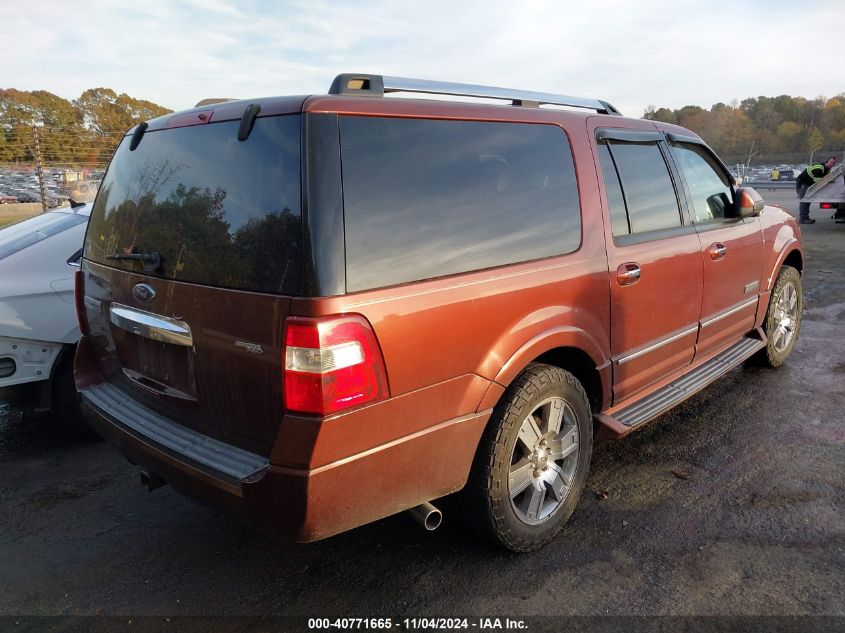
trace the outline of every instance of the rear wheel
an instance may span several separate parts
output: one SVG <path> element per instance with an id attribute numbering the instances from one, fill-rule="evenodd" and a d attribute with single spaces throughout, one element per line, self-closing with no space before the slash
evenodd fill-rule
<path id="1" fill-rule="evenodd" d="M 559 532 L 573 511 L 582 491 L 587 474 L 592 450 L 592 423 L 589 403 L 584 389 L 573 375 L 557 367 L 532 363 L 510 386 L 495 409 L 481 442 L 467 491 L 473 520 L 484 534 L 512 551 L 529 551 L 543 546 Z"/>
<path id="2" fill-rule="evenodd" d="M 800 275 L 796 269 L 790 266 L 783 266 L 780 271 L 770 297 L 767 313 L 764 323 L 764 329 L 768 339 L 767 346 L 758 354 L 758 360 L 772 367 L 777 367 L 783 364 L 793 349 L 799 332 L 801 322 L 803 306 L 803 294 Z"/>

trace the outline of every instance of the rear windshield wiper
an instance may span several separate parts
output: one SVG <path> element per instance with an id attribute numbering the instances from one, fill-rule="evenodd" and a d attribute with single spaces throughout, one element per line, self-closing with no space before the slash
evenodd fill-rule
<path id="1" fill-rule="evenodd" d="M 161 267 L 162 259 L 158 252 L 154 252 L 150 253 L 134 253 L 126 254 L 118 253 L 106 257 L 106 259 L 113 260 L 123 260 L 138 261 L 142 262 L 143 270 L 146 272 L 158 272 Z"/>

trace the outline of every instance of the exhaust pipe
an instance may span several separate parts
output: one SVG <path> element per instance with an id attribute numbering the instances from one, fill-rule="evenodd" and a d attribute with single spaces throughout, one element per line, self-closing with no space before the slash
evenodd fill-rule
<path id="1" fill-rule="evenodd" d="M 442 522 L 442 512 L 428 501 L 406 511 L 411 517 L 428 531 L 432 531 L 438 528 Z"/>
<path id="2" fill-rule="evenodd" d="M 149 493 L 158 488 L 167 485 L 167 482 L 162 478 L 155 474 L 142 469 L 140 472 L 140 478 L 141 484 L 147 491 Z"/>

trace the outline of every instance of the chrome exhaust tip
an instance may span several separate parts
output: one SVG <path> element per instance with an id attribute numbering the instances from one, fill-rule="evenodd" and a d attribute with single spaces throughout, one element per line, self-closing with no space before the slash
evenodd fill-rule
<path id="1" fill-rule="evenodd" d="M 427 531 L 432 531 L 438 528 L 442 522 L 442 512 L 431 503 L 427 502 L 405 511 Z"/>

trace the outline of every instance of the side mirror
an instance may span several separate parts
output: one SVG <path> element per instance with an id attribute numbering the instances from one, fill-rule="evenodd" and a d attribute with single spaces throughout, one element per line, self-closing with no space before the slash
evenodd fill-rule
<path id="1" fill-rule="evenodd" d="M 754 217 L 761 213 L 765 205 L 763 198 L 751 187 L 741 187 L 736 190 L 736 216 L 741 218 Z"/>

